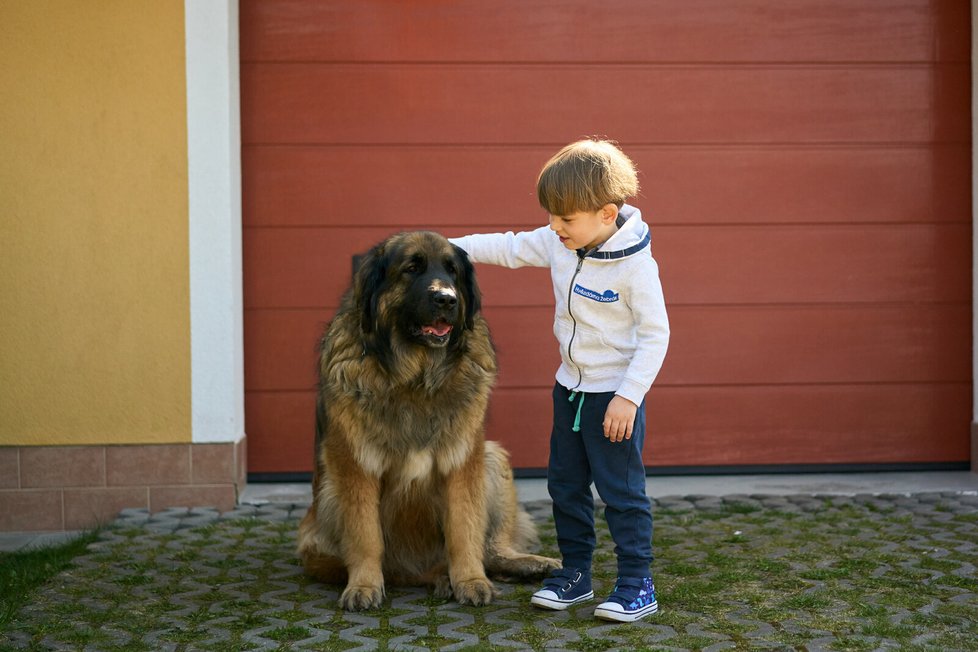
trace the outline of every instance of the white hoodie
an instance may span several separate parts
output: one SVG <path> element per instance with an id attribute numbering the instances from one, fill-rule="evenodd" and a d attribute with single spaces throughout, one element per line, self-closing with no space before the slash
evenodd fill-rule
<path id="1" fill-rule="evenodd" d="M 642 221 L 640 210 L 626 204 L 619 210 L 618 229 L 605 243 L 587 252 L 568 250 L 548 226 L 520 233 L 479 234 L 448 239 L 465 250 L 473 262 L 494 264 L 512 268 L 527 266 L 550 267 L 555 299 L 554 333 L 559 343 L 562 363 L 556 373 L 556 381 L 568 389 L 591 393 L 612 391 L 640 406 L 663 363 L 669 339 L 669 327 L 657 264 L 651 255 L 649 227 Z"/>

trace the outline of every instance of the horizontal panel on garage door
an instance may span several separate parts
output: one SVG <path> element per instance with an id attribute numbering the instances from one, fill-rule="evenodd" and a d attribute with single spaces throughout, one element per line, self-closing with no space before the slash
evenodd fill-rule
<path id="1" fill-rule="evenodd" d="M 566 143 L 585 134 L 610 134 L 625 143 L 684 143 L 882 142 L 886 143 L 967 142 L 970 134 L 970 71 L 968 65 L 817 67 L 655 67 L 603 66 L 589 67 L 405 65 L 242 64 L 242 99 L 251 109 L 241 117 L 243 143 Z M 609 101 L 608 89 L 627 89 L 617 101 Z M 574 102 L 561 99 L 573 87 Z M 528 121 L 526 115 L 547 117 Z"/>
<path id="2" fill-rule="evenodd" d="M 811 62 L 968 60 L 968 3 L 939 0 L 893 0 L 855 3 L 850 0 L 793 0 L 784 3 L 767 0 L 699 0 L 695 2 L 620 0 L 605 5 L 589 0 L 562 0 L 544 3 L 528 3 L 524 0 L 469 0 L 447 3 L 421 3 L 396 0 L 278 0 L 274 2 L 247 0 L 241 1 L 241 58 L 245 61 L 393 61 L 481 61 L 518 60 L 562 62 L 573 61 L 717 61 L 732 62 L 777 60 Z M 614 35 L 614 46 L 595 35 Z"/>
<path id="3" fill-rule="evenodd" d="M 968 305 L 935 305 L 927 306 L 902 305 L 852 306 L 690 307 L 674 309 L 670 315 L 672 330 L 669 355 L 658 382 L 673 384 L 728 384 L 891 382 L 967 382 L 971 376 L 971 360 L 961 354 L 971 340 L 971 311 Z"/>
<path id="4" fill-rule="evenodd" d="M 879 225 L 731 226 L 705 228 L 652 225 L 652 249 L 660 265 L 666 298 L 670 304 L 818 303 L 825 302 L 967 302 L 970 298 L 970 224 L 883 224 Z M 251 263 L 245 274 L 247 308 L 335 306 L 350 283 L 353 254 L 365 252 L 386 234 L 384 228 L 334 229 L 283 228 L 244 230 L 244 250 Z M 505 270 L 479 264 L 477 270 L 486 305 L 553 305 L 553 291 L 548 287 L 549 272 L 531 269 Z M 457 226 L 439 229 L 448 236 L 465 233 Z M 934 252 L 941 252 L 942 265 L 933 265 Z"/>
<path id="5" fill-rule="evenodd" d="M 825 223 L 970 221 L 970 147 L 963 145 L 901 147 L 700 146 L 696 147 L 625 145 L 641 172 L 642 196 L 635 201 L 655 224 Z M 365 223 L 399 229 L 426 223 L 440 228 L 467 224 L 473 228 L 520 229 L 545 224 L 546 215 L 537 203 L 534 183 L 540 168 L 553 152 L 552 146 L 388 146 L 358 147 L 338 146 L 248 146 L 243 162 L 245 226 L 361 226 Z"/>
<path id="6" fill-rule="evenodd" d="M 646 459 L 659 466 L 836 463 L 938 462 L 968 458 L 968 440 L 955 434 L 969 417 L 970 382 L 957 384 L 923 385 L 866 385 L 657 388 L 650 393 L 647 406 L 652 424 L 648 441 L 652 453 Z"/>
<path id="7" fill-rule="evenodd" d="M 969 305 L 932 305 L 675 307 L 670 313 L 672 331 L 669 352 L 656 386 L 667 385 L 962 382 L 970 380 L 971 360 L 959 352 L 969 344 L 971 335 L 971 313 Z M 251 310 L 245 312 L 245 335 L 249 349 L 260 352 L 246 359 L 245 370 L 249 390 L 283 389 L 302 390 L 315 387 L 315 348 L 326 313 L 312 310 L 269 311 Z M 498 353 L 501 387 L 534 387 L 551 386 L 558 361 L 552 330 L 553 314 L 551 307 L 492 307 L 484 309 Z"/>
<path id="8" fill-rule="evenodd" d="M 244 367 L 247 391 L 260 390 L 310 390 L 317 386 L 318 353 L 317 347 L 327 321 L 332 317 L 332 313 L 322 310 L 296 310 L 280 311 L 246 310 L 244 314 L 244 335 L 246 349 L 253 353 L 246 358 Z"/>
<path id="9" fill-rule="evenodd" d="M 931 224 L 883 225 L 760 226 L 699 228 L 695 227 L 661 227 L 653 229 L 653 250 L 659 262 L 668 300 L 683 303 L 732 303 L 969 302 L 970 285 L 966 272 L 971 260 L 970 224 L 938 225 Z M 942 265 L 934 265 L 934 252 L 941 252 Z"/>
<path id="10" fill-rule="evenodd" d="M 970 387 L 969 383 L 930 385 L 866 385 L 655 388 L 648 398 L 649 427 L 643 458 L 651 467 L 824 463 L 883 463 L 938 462 L 968 458 L 967 441 L 954 435 L 958 423 L 969 416 Z M 314 391 L 298 392 L 248 392 L 247 423 L 264 434 L 254 444 L 249 439 L 250 454 L 261 460 L 262 472 L 309 472 L 313 465 Z M 514 466 L 542 468 L 547 462 L 551 421 L 550 387 L 531 390 L 497 389 L 492 396 L 487 423 L 487 437 L 501 442 L 511 455 Z"/>
<path id="11" fill-rule="evenodd" d="M 315 418 L 315 392 L 310 389 L 303 392 L 278 391 L 272 392 L 246 391 L 245 402 L 245 419 L 249 434 L 248 444 L 249 472 L 279 473 L 284 472 L 311 472 L 314 465 L 313 461 Z M 259 437 L 252 437 L 251 432 L 261 433 Z"/>

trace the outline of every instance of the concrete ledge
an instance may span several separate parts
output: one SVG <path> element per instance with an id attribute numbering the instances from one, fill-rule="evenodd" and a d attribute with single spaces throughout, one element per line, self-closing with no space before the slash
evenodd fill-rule
<path id="1" fill-rule="evenodd" d="M 915 472 L 837 473 L 732 475 L 651 476 L 646 479 L 646 491 L 648 496 L 655 499 L 671 496 L 701 495 L 710 496 L 747 495 L 794 495 L 798 494 L 851 496 L 861 494 L 914 494 L 934 492 L 949 492 L 978 494 L 978 474 L 967 471 L 923 471 Z M 269 504 L 308 504 L 312 500 L 310 483 L 251 483 L 239 497 L 242 504 L 262 505 Z M 519 501 L 524 502 L 549 500 L 546 478 L 519 478 L 515 480 Z"/>

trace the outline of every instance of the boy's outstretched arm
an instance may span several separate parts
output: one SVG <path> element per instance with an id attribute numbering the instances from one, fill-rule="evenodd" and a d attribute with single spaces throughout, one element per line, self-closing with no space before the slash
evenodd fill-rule
<path id="1" fill-rule="evenodd" d="M 456 238 L 448 238 L 451 243 L 463 249 L 473 262 L 491 264 L 514 268 L 526 266 L 546 267 L 550 265 L 550 252 L 552 248 L 552 240 L 557 236 L 547 227 L 542 227 L 533 231 L 480 234 L 469 235 Z"/>

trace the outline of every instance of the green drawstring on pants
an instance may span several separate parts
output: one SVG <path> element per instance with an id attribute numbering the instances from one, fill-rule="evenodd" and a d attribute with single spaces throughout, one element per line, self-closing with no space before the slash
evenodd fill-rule
<path id="1" fill-rule="evenodd" d="M 580 424 L 581 412 L 584 400 L 584 393 L 582 392 L 572 391 L 569 398 L 569 402 L 573 402 L 579 394 L 580 398 L 572 430 L 574 432 L 580 432 Z"/>

